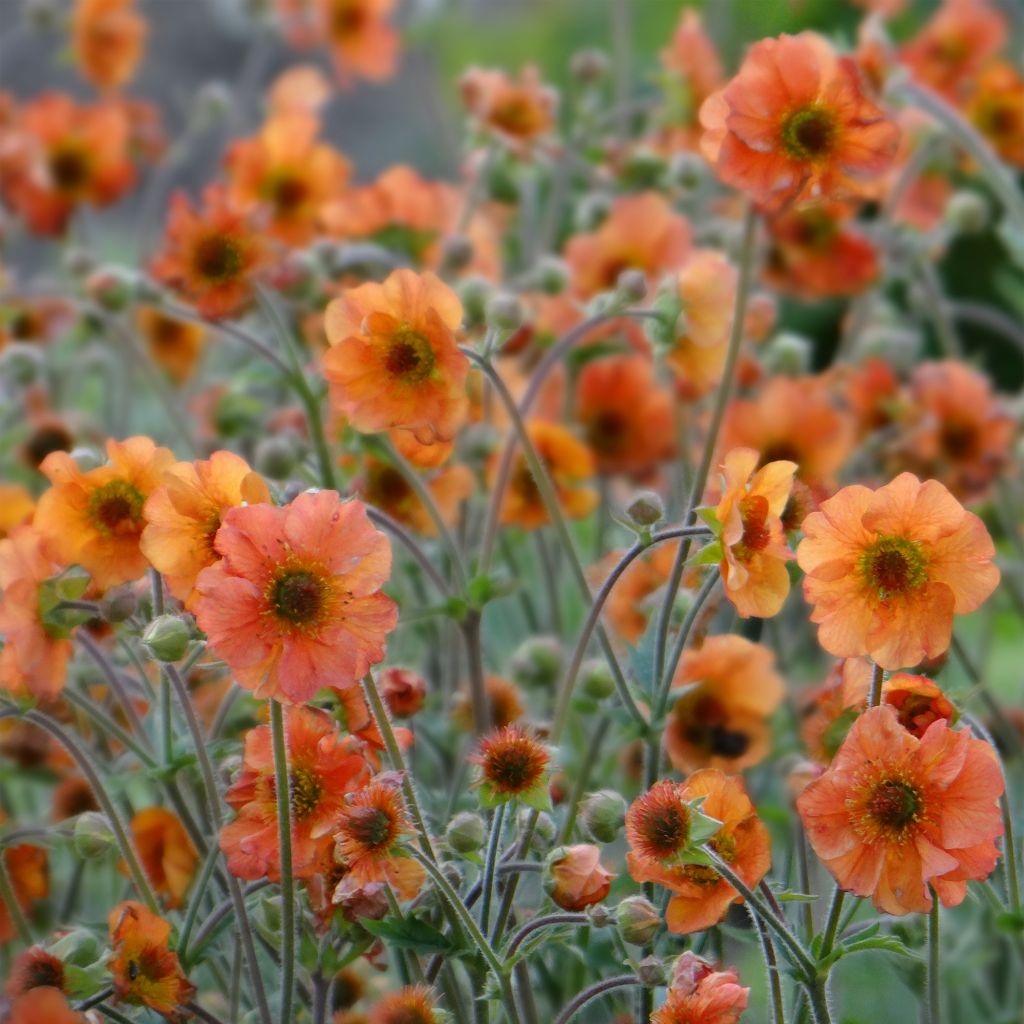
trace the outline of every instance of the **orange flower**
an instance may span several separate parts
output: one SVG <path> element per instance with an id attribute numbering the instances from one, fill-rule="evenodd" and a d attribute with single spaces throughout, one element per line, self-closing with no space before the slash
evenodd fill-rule
<path id="1" fill-rule="evenodd" d="M 512 724 L 522 718 L 526 710 L 521 689 L 512 681 L 495 675 L 486 675 L 485 680 L 485 689 L 490 710 L 490 726 L 496 730 Z M 474 728 L 472 701 L 469 691 L 464 689 L 457 694 L 453 702 L 452 717 L 455 723 L 467 732 Z"/>
<path id="2" fill-rule="evenodd" d="M 590 449 L 576 439 L 568 429 L 558 424 L 535 419 L 526 425 L 529 438 L 539 457 L 547 467 L 564 513 L 571 518 L 581 518 L 589 514 L 598 503 L 596 491 L 580 485 L 594 474 L 594 459 Z M 549 517 L 538 487 L 521 451 L 517 456 L 502 504 L 501 521 L 503 525 L 516 524 L 528 530 L 547 524 Z M 492 482 L 497 468 L 498 459 L 496 455 L 489 464 L 489 475 Z"/>
<path id="3" fill-rule="evenodd" d="M 899 133 L 893 121 L 864 94 L 857 69 L 851 58 L 839 57 L 825 39 L 811 32 L 760 40 L 751 47 L 737 75 L 720 91 L 706 99 L 699 117 L 705 130 L 701 143 L 702 151 L 725 183 L 748 193 L 760 206 L 775 211 L 800 197 L 858 195 L 887 169 L 896 151 Z"/>
<path id="4" fill-rule="evenodd" d="M 135 170 L 129 155 L 130 127 L 125 111 L 112 104 L 79 107 L 69 96 L 46 92 L 24 107 L 19 126 L 27 142 L 27 167 L 4 178 L 6 199 L 35 233 L 53 236 L 62 234 L 78 205 L 82 203 L 103 207 L 115 202 L 135 181 Z"/>
<path id="5" fill-rule="evenodd" d="M 1018 70 L 1008 63 L 997 62 L 984 70 L 978 77 L 968 107 L 968 116 L 980 132 L 984 135 L 1001 158 L 1018 168 L 1024 168 L 1024 79 Z"/>
<path id="6" fill-rule="evenodd" d="M 668 580 L 675 557 L 676 546 L 669 543 L 659 545 L 632 562 L 620 576 L 607 599 L 604 614 L 622 640 L 634 646 L 646 630 L 650 614 L 656 605 L 658 593 Z M 594 584 L 600 585 L 621 559 L 623 551 L 611 551 L 593 570 Z"/>
<path id="7" fill-rule="evenodd" d="M 691 952 L 686 951 L 677 959 L 666 1001 L 651 1017 L 650 1024 L 739 1024 L 740 1018 L 747 1006 L 750 990 L 739 985 L 739 977 L 734 967 L 720 972 Z"/>
<path id="8" fill-rule="evenodd" d="M 62 992 L 55 988 L 43 986 L 34 988 L 15 998 L 5 1018 L 5 1024 L 88 1024 L 88 1020 L 83 1014 L 72 1010 Z"/>
<path id="9" fill-rule="evenodd" d="M 141 58 L 147 33 L 147 22 L 135 9 L 135 0 L 77 0 L 71 24 L 72 46 L 81 71 L 90 82 L 100 89 L 117 89 L 132 78 Z"/>
<path id="10" fill-rule="evenodd" d="M 1009 36 L 1004 16 L 983 0 L 945 0 L 926 25 L 902 49 L 900 58 L 919 81 L 955 101 L 974 86 L 979 72 L 1000 49 Z"/>
<path id="11" fill-rule="evenodd" d="M 285 718 L 292 820 L 293 872 L 296 877 L 308 877 L 316 868 L 322 855 L 331 849 L 331 834 L 348 795 L 365 782 L 369 771 L 366 761 L 327 713 L 310 707 L 287 708 Z M 241 878 L 254 880 L 267 877 L 274 881 L 280 878 L 280 860 L 275 773 L 270 727 L 263 725 L 246 733 L 243 767 L 224 798 L 239 814 L 221 830 L 220 844 L 232 873 Z"/>
<path id="12" fill-rule="evenodd" d="M 391 464 L 368 456 L 364 463 L 363 479 L 356 484 L 356 490 L 367 503 L 380 509 L 399 522 L 408 526 L 416 532 L 426 536 L 436 536 L 437 528 L 426 507 L 401 472 Z M 465 465 L 444 467 L 424 481 L 444 522 L 450 526 L 457 521 L 461 507 L 473 492 L 474 484 L 472 473 Z"/>
<path id="13" fill-rule="evenodd" d="M 1002 832 L 998 800 L 1004 788 L 1001 770 L 993 748 L 964 731 L 951 731 L 944 720 L 933 722 L 920 740 L 900 726 L 896 710 L 886 705 L 867 710 L 856 722 L 826 773 L 802 792 L 796 804 L 812 847 L 843 889 L 871 898 L 878 911 L 899 915 L 930 909 L 929 885 L 934 887 L 944 906 L 958 905 L 965 897 L 967 880 L 984 879 L 994 868 L 999 852 L 994 841 Z"/>
<path id="14" fill-rule="evenodd" d="M 548 856 L 546 863 L 549 878 L 546 886 L 553 901 L 563 910 L 578 912 L 605 899 L 609 892 L 614 875 L 600 863 L 601 849 L 594 844 L 580 844 L 567 847 L 559 847 Z"/>
<path id="15" fill-rule="evenodd" d="M 0 689 L 16 695 L 28 694 L 40 699 L 53 699 L 63 687 L 72 645 L 67 635 L 52 628 L 43 621 L 40 605 L 40 585 L 60 572 L 61 567 L 53 561 L 46 550 L 43 537 L 30 526 L 18 527 L 0 542 L 0 634 L 5 638 L 0 654 Z"/>
<path id="16" fill-rule="evenodd" d="M 514 144 L 527 144 L 552 131 L 557 100 L 554 90 L 543 85 L 538 69 L 531 65 L 521 69 L 517 81 L 501 71 L 472 68 L 463 74 L 459 82 L 463 102 L 470 114 L 481 127 Z"/>
<path id="17" fill-rule="evenodd" d="M 391 552 L 387 538 L 369 523 L 364 506 L 358 501 L 342 502 L 335 491 L 302 494 L 284 508 L 263 504 L 228 509 L 213 544 L 221 560 L 198 575 L 193 605 L 197 622 L 242 686 L 286 703 L 302 703 L 311 699 L 320 688 L 351 688 L 384 654 L 386 637 L 397 621 L 397 606 L 379 589 L 390 574 Z"/>
<path id="18" fill-rule="evenodd" d="M 957 717 L 955 708 L 933 681 L 925 676 L 906 673 L 895 673 L 885 681 L 883 688 L 883 703 L 896 709 L 900 725 L 917 738 L 921 740 L 933 721 L 942 720 L 953 726 Z"/>
<path id="19" fill-rule="evenodd" d="M 851 725 L 865 708 L 871 684 L 873 668 L 869 659 L 850 658 L 835 662 L 824 683 L 802 696 L 801 738 L 811 757 L 824 765 L 832 760 L 847 734 Z"/>
<path id="20" fill-rule="evenodd" d="M 682 773 L 706 766 L 734 772 L 758 763 L 768 752 L 769 742 L 767 720 L 782 700 L 785 685 L 774 669 L 774 655 L 770 649 L 735 635 L 710 636 L 698 650 L 685 650 L 673 682 L 673 689 L 683 689 L 671 711 L 665 734 L 665 745 L 670 761 Z"/>
<path id="21" fill-rule="evenodd" d="M 315 0 L 322 27 L 321 31 L 331 51 L 338 79 L 345 84 L 354 76 L 376 81 L 387 79 L 393 75 L 397 61 L 399 36 L 388 21 L 396 0 Z"/>
<path id="22" fill-rule="evenodd" d="M 42 946 L 34 945 L 20 952 L 15 958 L 4 991 L 9 997 L 14 998 L 24 993 L 40 987 L 46 987 L 61 991 L 65 991 L 66 981 L 64 965 L 62 961 L 49 953 Z"/>
<path id="23" fill-rule="evenodd" d="M 651 360 L 644 355 L 622 355 L 588 362 L 578 377 L 575 415 L 583 429 L 586 440 L 594 455 L 599 473 L 642 475 L 672 456 L 675 446 L 671 395 L 657 385 Z"/>
<path id="24" fill-rule="evenodd" d="M 162 474 L 175 460 L 169 449 L 157 447 L 148 437 L 136 436 L 121 442 L 109 440 L 106 446 L 109 462 L 84 473 L 66 452 L 55 452 L 46 457 L 40 468 L 53 484 L 40 498 L 34 521 L 35 527 L 44 538 L 56 559 L 65 565 L 78 563 L 90 573 L 96 586 L 102 590 L 137 579 L 146 572 L 147 562 L 140 548 L 140 540 L 144 526 L 143 507 L 147 498 L 159 486 Z"/>
<path id="25" fill-rule="evenodd" d="M 175 384 L 180 385 L 191 377 L 201 354 L 206 338 L 206 331 L 198 324 L 170 316 L 158 307 L 141 305 L 136 312 L 136 326 L 153 361 L 164 370 Z"/>
<path id="26" fill-rule="evenodd" d="M 438 1024 L 439 1019 L 435 1011 L 435 999 L 432 990 L 424 986 L 407 986 L 399 991 L 385 996 L 375 1004 L 367 1020 L 367 1024 Z"/>
<path id="27" fill-rule="evenodd" d="M 331 347 L 324 357 L 324 373 L 329 383 L 332 404 L 359 431 L 371 433 L 395 427 L 411 430 L 422 443 L 450 439 L 465 420 L 468 408 L 465 386 L 469 363 L 458 349 L 455 334 L 462 321 L 462 306 L 454 292 L 431 273 L 419 274 L 404 269 L 393 272 L 382 284 L 370 282 L 349 290 L 326 307 L 325 327 Z"/>
<path id="28" fill-rule="evenodd" d="M 794 462 L 780 461 L 766 463 L 759 470 L 760 457 L 758 452 L 747 447 L 729 451 L 722 464 L 722 496 L 714 512 L 721 555 L 720 570 L 726 595 L 742 617 L 771 617 L 781 609 L 790 589 L 789 575 L 785 563 L 793 557 L 785 538 L 781 518 L 789 498 L 796 466 Z"/>
<path id="29" fill-rule="evenodd" d="M 854 212 L 850 205 L 834 202 L 803 203 L 767 220 L 770 245 L 764 272 L 765 282 L 785 292 L 809 299 L 857 295 L 878 278 L 879 269 L 877 250 L 867 238 L 849 224 Z"/>
<path id="30" fill-rule="evenodd" d="M 6 847 L 0 851 L 16 900 L 23 911 L 28 911 L 34 903 L 47 897 L 49 893 L 48 855 L 45 848 L 25 843 Z M 16 934 L 13 922 L 5 902 L 0 898 L 0 945 L 10 942 Z"/>
<path id="31" fill-rule="evenodd" d="M 315 64 L 293 66 L 276 76 L 267 94 L 266 100 L 268 110 L 271 116 L 301 112 L 316 114 L 331 98 L 333 91 L 332 83 Z"/>
<path id="32" fill-rule="evenodd" d="M 753 448 L 761 452 L 762 464 L 775 461 L 791 461 L 797 464 L 797 478 L 812 487 L 828 488 L 834 475 L 844 464 L 854 447 L 854 433 L 851 419 L 837 408 L 830 394 L 825 377 L 792 377 L 776 376 L 770 379 L 755 398 L 733 400 L 729 405 L 723 425 L 720 452 L 739 447 Z"/>
<path id="33" fill-rule="evenodd" d="M 846 405 L 852 410 L 857 421 L 858 434 L 862 437 L 889 426 L 898 415 L 902 397 L 900 380 L 892 367 L 884 358 L 873 356 L 865 360 L 860 366 L 844 368 L 841 380 L 842 395 Z"/>
<path id="34" fill-rule="evenodd" d="M 478 754 L 472 755 L 468 760 L 479 767 L 479 776 L 474 785 L 479 786 L 481 803 L 486 807 L 493 807 L 514 799 L 522 800 L 526 805 L 539 810 L 548 810 L 549 800 L 546 785 L 550 756 L 543 746 L 521 726 L 508 725 L 485 737 L 480 741 Z"/>
<path id="35" fill-rule="evenodd" d="M 308 244 L 314 236 L 321 206 L 344 190 L 351 173 L 350 163 L 330 145 L 316 141 L 320 125 L 317 117 L 309 112 L 295 111 L 270 117 L 257 137 L 234 142 L 228 152 L 225 164 L 229 179 L 229 194 L 241 209 L 263 208 L 269 212 L 268 232 L 287 245 L 300 246 Z"/>
<path id="36" fill-rule="evenodd" d="M 678 322 L 681 327 L 668 350 L 665 362 L 677 377 L 679 390 L 683 397 L 693 400 L 702 397 L 718 387 L 724 368 L 735 300 L 737 277 L 736 269 L 720 253 L 710 250 L 700 250 L 693 253 L 679 272 L 676 283 L 682 316 Z"/>
<path id="37" fill-rule="evenodd" d="M 207 460 L 175 463 L 164 471 L 161 483 L 150 495 L 143 508 L 145 524 L 140 543 L 142 551 L 154 568 L 165 575 L 168 588 L 176 598 L 190 606 L 196 596 L 194 589 L 199 572 L 219 560 L 214 541 L 226 511 L 244 504 L 268 503 L 271 499 L 266 483 L 241 457 L 226 451 L 217 451 Z"/>
<path id="38" fill-rule="evenodd" d="M 223 185 L 211 185 L 204 192 L 202 209 L 197 211 L 183 192 L 172 196 L 163 250 L 152 260 L 151 271 L 158 280 L 178 290 L 203 316 L 214 318 L 228 316 L 241 310 L 252 297 L 252 275 L 267 261 L 268 254 L 265 242 L 249 222 L 247 215 L 231 202 Z"/>
<path id="39" fill-rule="evenodd" d="M 949 646 L 954 615 L 976 610 L 996 587 L 1001 574 L 992 563 L 994 547 L 981 519 L 964 510 L 948 490 L 936 481 L 922 482 L 907 472 L 875 492 L 857 484 L 844 488 L 803 521 L 804 539 L 797 550 L 798 563 L 805 573 L 804 592 L 814 609 L 810 620 L 819 624 L 819 643 L 839 657 L 868 655 L 887 670 L 910 666 L 943 653 Z"/>
<path id="40" fill-rule="evenodd" d="M 148 1007 L 173 1022 L 183 1021 L 190 1016 L 184 1008 L 195 990 L 184 974 L 177 955 L 169 949 L 171 925 L 138 902 L 126 901 L 115 906 L 108 918 L 113 956 L 109 963 L 114 991 L 118 999 L 131 1005 Z"/>
<path id="41" fill-rule="evenodd" d="M 661 51 L 660 58 L 664 69 L 663 84 L 666 95 L 662 143 L 671 148 L 695 149 L 700 133 L 699 110 L 705 99 L 721 87 L 724 77 L 721 62 L 715 47 L 705 31 L 700 13 L 692 8 L 685 7 L 668 46 Z"/>
<path id="42" fill-rule="evenodd" d="M 411 669 L 390 667 L 381 672 L 378 682 L 380 692 L 391 714 L 397 718 L 409 718 L 418 713 L 422 708 L 428 692 L 428 684 L 421 674 Z"/>
<path id="43" fill-rule="evenodd" d="M 755 888 L 770 867 L 770 841 L 767 829 L 758 817 L 740 779 L 727 776 L 714 768 L 694 772 L 684 783 L 661 782 L 657 786 L 670 787 L 673 797 L 683 805 L 702 798 L 701 813 L 720 822 L 721 826 L 707 844 L 750 888 Z M 652 882 L 667 887 L 673 894 L 666 909 L 666 923 L 671 933 L 682 934 L 705 930 L 721 921 L 731 903 L 740 899 L 739 893 L 711 866 L 698 863 L 680 863 L 672 858 L 650 856 L 649 845 L 640 844 L 626 855 L 629 871 L 634 880 L 641 883 Z"/>
<path id="44" fill-rule="evenodd" d="M 607 217 L 595 231 L 571 237 L 565 247 L 565 258 L 570 268 L 574 288 L 581 296 L 588 297 L 614 287 L 620 274 L 627 269 L 640 270 L 652 282 L 662 274 L 680 268 L 689 253 L 691 232 L 687 219 L 673 211 L 666 200 L 656 192 L 645 192 L 616 198 Z"/>
<path id="45" fill-rule="evenodd" d="M 166 897 L 165 906 L 169 909 L 181 907 L 196 870 L 198 853 L 178 817 L 172 812 L 160 807 L 151 807 L 136 813 L 131 822 L 132 835 L 146 874 L 155 891 Z M 122 861 L 121 870 L 127 875 L 127 867 Z"/>

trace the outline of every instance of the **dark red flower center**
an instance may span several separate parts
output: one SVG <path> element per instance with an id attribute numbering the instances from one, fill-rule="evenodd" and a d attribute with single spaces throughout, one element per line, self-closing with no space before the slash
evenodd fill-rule
<path id="1" fill-rule="evenodd" d="M 873 791 L 869 800 L 869 812 L 877 823 L 889 829 L 900 830 L 914 820 L 921 808 L 921 797 L 917 790 L 904 781 L 891 779 L 881 782 Z"/>
<path id="2" fill-rule="evenodd" d="M 194 266 L 197 273 L 202 277 L 215 282 L 223 282 L 238 276 L 243 266 L 243 255 L 237 242 L 230 238 L 220 234 L 215 234 L 202 239 L 196 247 L 194 258 Z"/>
<path id="3" fill-rule="evenodd" d="M 357 807 L 348 812 L 345 829 L 351 837 L 368 849 L 376 850 L 388 847 L 395 836 L 396 826 L 394 820 L 384 809 L 377 807 Z"/>
<path id="4" fill-rule="evenodd" d="M 105 535 L 125 532 L 136 529 L 141 521 L 142 508 L 144 503 L 144 497 L 130 482 L 123 480 L 113 480 L 93 491 L 88 504 L 88 517 L 99 532 Z"/>
<path id="5" fill-rule="evenodd" d="M 832 114 L 820 107 L 814 105 L 799 109 L 788 116 L 782 124 L 782 145 L 787 154 L 795 159 L 813 161 L 828 156 L 834 149 L 837 133 L 835 120 Z"/>
<path id="6" fill-rule="evenodd" d="M 325 581 L 322 577 L 308 570 L 287 570 L 279 576 L 271 584 L 269 596 L 270 604 L 277 617 L 295 625 L 309 625 L 315 623 L 321 616 L 325 607 L 327 595 L 327 589 Z"/>
<path id="7" fill-rule="evenodd" d="M 859 566 L 862 576 L 870 587 L 884 600 L 906 595 L 918 589 L 927 582 L 927 570 L 925 557 L 918 543 L 907 538 L 894 536 L 882 536 L 869 547 L 860 558 Z"/>

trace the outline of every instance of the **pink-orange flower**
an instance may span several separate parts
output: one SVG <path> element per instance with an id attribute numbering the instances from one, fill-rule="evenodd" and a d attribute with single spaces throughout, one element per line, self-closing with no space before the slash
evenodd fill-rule
<path id="1" fill-rule="evenodd" d="M 131 822 L 132 836 L 146 874 L 155 892 L 165 897 L 165 906 L 169 909 L 181 907 L 198 865 L 198 853 L 177 815 L 163 807 L 150 807 L 136 813 Z M 127 874 L 126 864 L 121 869 Z"/>
<path id="2" fill-rule="evenodd" d="M 866 186 L 886 171 L 898 146 L 898 131 L 893 121 L 864 93 L 855 63 L 850 58 L 838 56 L 823 37 L 808 32 L 760 40 L 751 47 L 737 75 L 720 91 L 707 98 L 699 114 L 705 131 L 701 141 L 702 150 L 724 182 L 746 192 L 764 208 L 776 210 L 796 199 L 863 194 Z"/>
<path id="3" fill-rule="evenodd" d="M 47 986 L 33 988 L 14 998 L 4 1024 L 88 1024 L 88 1020 L 82 1013 L 72 1010 L 65 996 L 59 989 Z"/>
<path id="4" fill-rule="evenodd" d="M 553 90 L 543 85 L 537 67 L 529 66 L 522 69 L 517 81 L 501 71 L 472 68 L 461 77 L 459 84 L 463 101 L 468 111 L 484 129 L 493 132 L 512 143 L 526 144 L 552 130 L 557 99 Z"/>
<path id="5" fill-rule="evenodd" d="M 699 110 L 705 99 L 721 87 L 724 77 L 721 61 L 714 45 L 704 27 L 700 13 L 694 8 L 688 7 L 683 10 L 668 46 L 661 51 L 660 60 L 665 73 L 662 77 L 666 97 L 660 140 L 666 147 L 695 149 L 700 135 Z"/>
<path id="6" fill-rule="evenodd" d="M 883 705 L 869 710 L 855 723 L 827 772 L 805 789 L 796 802 L 812 847 L 844 889 L 871 898 L 877 910 L 897 915 L 927 911 L 933 903 L 928 889 L 933 886 L 944 906 L 958 905 L 965 897 L 967 881 L 989 876 L 1000 854 L 994 841 L 1002 832 L 998 799 L 1005 787 L 996 754 L 988 744 L 963 731 L 951 731 L 944 720 L 934 722 L 919 739 L 900 725 L 896 709 Z"/>
<path id="7" fill-rule="evenodd" d="M 739 1024 L 740 1018 L 747 1006 L 750 989 L 740 986 L 736 969 L 717 970 L 691 952 L 686 951 L 677 959 L 666 1001 L 651 1017 L 650 1024 Z"/>
<path id="8" fill-rule="evenodd" d="M 548 875 L 547 889 L 553 901 L 564 910 L 577 912 L 603 900 L 608 895 L 614 875 L 600 863 L 601 849 L 593 844 L 578 844 L 567 847 L 559 847 L 549 855 L 546 862 Z"/>
<path id="9" fill-rule="evenodd" d="M 1002 159 L 1018 168 L 1024 168 L 1024 77 L 1013 65 L 1000 61 L 988 67 L 979 75 L 968 106 L 968 116 L 977 129 L 982 133 Z"/>
<path id="10" fill-rule="evenodd" d="M 825 649 L 840 657 L 868 655 L 887 670 L 908 667 L 943 653 L 949 646 L 954 615 L 976 610 L 996 587 L 1001 574 L 992 563 L 995 549 L 982 521 L 958 503 L 945 487 L 935 481 L 922 482 L 907 472 L 875 492 L 859 484 L 844 488 L 803 521 L 804 538 L 797 551 L 798 562 L 805 573 L 804 589 L 807 600 L 814 606 L 812 621 L 819 624 L 819 641 Z"/>
<path id="11" fill-rule="evenodd" d="M 198 624 L 207 634 L 211 645 L 245 687 L 287 703 L 303 703 L 324 687 L 343 689 L 357 685 L 360 678 L 384 656 L 386 637 L 397 621 L 396 604 L 379 589 L 390 574 L 391 552 L 387 538 L 372 526 L 360 501 L 343 502 L 335 491 L 302 494 L 284 508 L 263 504 L 228 509 L 213 544 L 221 560 L 199 573 L 193 605 Z"/>
<path id="12" fill-rule="evenodd" d="M 323 36 L 331 52 L 337 77 L 345 85 L 357 76 L 373 81 L 380 81 L 393 76 L 398 58 L 399 36 L 390 22 L 395 0 L 314 0 Z"/>
<path id="13" fill-rule="evenodd" d="M 81 72 L 100 89 L 117 89 L 132 78 L 141 58 L 147 33 L 147 23 L 137 10 L 135 0 L 77 0 L 73 14 L 71 28 L 72 44 Z"/>

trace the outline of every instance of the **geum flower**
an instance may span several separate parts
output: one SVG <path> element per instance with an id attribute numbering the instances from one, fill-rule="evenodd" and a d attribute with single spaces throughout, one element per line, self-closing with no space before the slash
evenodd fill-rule
<path id="1" fill-rule="evenodd" d="M 754 43 L 737 74 L 723 89 L 706 99 L 699 114 L 704 130 L 700 148 L 725 183 L 748 193 L 757 204 L 772 212 L 799 198 L 836 198 L 860 194 L 892 164 L 900 135 L 894 122 L 865 94 L 856 65 L 850 58 L 839 57 L 824 38 L 808 31 L 795 36 L 785 34 Z"/>
<path id="2" fill-rule="evenodd" d="M 132 78 L 141 58 L 148 29 L 146 21 L 137 11 L 135 0 L 77 0 L 71 22 L 71 44 L 81 72 L 92 84 L 101 89 L 117 89 Z"/>
<path id="3" fill-rule="evenodd" d="M 926 911 L 932 906 L 931 887 L 945 906 L 955 906 L 965 898 L 967 881 L 987 878 L 1000 856 L 995 841 L 1003 832 L 998 801 L 1005 786 L 995 750 L 966 731 L 952 731 L 944 719 L 933 722 L 919 739 L 902 726 L 895 707 L 881 706 L 867 710 L 855 723 L 825 774 L 806 788 L 796 803 L 811 845 L 842 888 L 871 898 L 878 911 L 899 915 Z"/>
<path id="4" fill-rule="evenodd" d="M 995 550 L 983 522 L 965 510 L 942 484 L 905 473 L 875 492 L 861 485 L 847 486 L 804 520 L 804 538 L 797 550 L 798 562 L 805 573 L 804 590 L 808 602 L 813 605 L 812 621 L 819 624 L 819 642 L 827 651 L 841 657 L 870 656 L 884 669 L 911 667 L 943 653 L 950 644 L 954 615 L 976 610 L 999 584 L 1000 572 L 992 562 Z"/>
<path id="5" fill-rule="evenodd" d="M 164 904 L 168 910 L 181 907 L 198 865 L 198 853 L 182 823 L 176 814 L 162 807 L 150 807 L 136 813 L 131 821 L 132 836 L 146 874 L 156 893 L 165 897 Z M 127 865 L 123 861 L 119 866 L 123 874 L 128 874 Z"/>
<path id="6" fill-rule="evenodd" d="M 736 969 L 717 970 L 690 951 L 686 951 L 677 959 L 665 1003 L 651 1016 L 650 1024 L 738 1024 L 748 1002 L 750 989 L 740 985 Z"/>
<path id="7" fill-rule="evenodd" d="M 309 701 L 320 688 L 344 689 L 355 686 L 368 669 L 384 657 L 386 636 L 397 623 L 397 605 L 379 589 L 390 575 L 391 551 L 386 537 L 371 525 L 362 502 L 343 502 L 335 491 L 302 494 L 284 508 L 261 504 L 228 509 L 213 544 L 221 560 L 199 573 L 193 607 L 197 622 L 242 686 L 289 704 Z"/>
<path id="8" fill-rule="evenodd" d="M 547 788 L 547 779 L 550 756 L 540 742 L 519 725 L 509 724 L 480 740 L 479 752 L 467 759 L 478 767 L 478 776 L 473 785 L 479 788 L 481 804 L 486 807 L 494 807 L 513 800 L 520 800 L 525 804 L 538 810 L 550 809 L 550 799 Z"/>
<path id="9" fill-rule="evenodd" d="M 564 910 L 577 912 L 603 900 L 608 894 L 615 875 L 604 867 L 600 862 L 601 851 L 598 846 L 591 844 L 578 844 L 566 847 L 558 847 L 549 854 L 545 863 L 545 887 L 554 902 Z"/>

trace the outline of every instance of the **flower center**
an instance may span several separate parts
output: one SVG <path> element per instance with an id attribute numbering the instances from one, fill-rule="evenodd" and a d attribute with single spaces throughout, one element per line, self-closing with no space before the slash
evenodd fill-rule
<path id="1" fill-rule="evenodd" d="M 676 799 L 671 803 L 661 802 L 644 810 L 637 831 L 642 841 L 644 854 L 660 861 L 668 860 L 682 851 L 689 841 L 690 829 L 690 817 L 688 809 Z"/>
<path id="2" fill-rule="evenodd" d="M 113 480 L 95 490 L 89 498 L 88 509 L 89 519 L 99 532 L 106 536 L 116 533 L 124 533 L 135 529 L 140 522 L 144 496 L 129 482 L 122 480 Z"/>
<path id="3" fill-rule="evenodd" d="M 434 366 L 434 355 L 428 340 L 425 336 L 404 325 L 391 338 L 385 360 L 385 368 L 390 375 L 410 383 L 420 382 L 430 375 Z"/>
<path id="4" fill-rule="evenodd" d="M 835 240 L 839 233 L 837 220 L 824 209 L 816 208 L 810 208 L 800 213 L 795 227 L 796 237 L 803 246 L 816 250 L 820 250 L 826 248 Z"/>
<path id="5" fill-rule="evenodd" d="M 398 470 L 389 466 L 380 466 L 373 470 L 368 481 L 368 495 L 372 497 L 373 503 L 378 504 L 386 509 L 393 509 L 401 505 L 411 497 L 412 493 L 410 485 Z"/>
<path id="6" fill-rule="evenodd" d="M 859 569 L 864 580 L 884 600 L 909 594 L 926 584 L 928 576 L 925 556 L 919 543 L 904 537 L 881 536 L 862 555 L 859 562 Z"/>
<path id="7" fill-rule="evenodd" d="M 622 451 L 625 446 L 626 436 L 626 419 L 621 413 L 615 410 L 602 410 L 590 420 L 587 426 L 587 440 L 596 451 L 604 453 L 616 453 Z"/>
<path id="8" fill-rule="evenodd" d="M 323 790 L 320 779 L 314 771 L 307 767 L 297 767 L 290 773 L 289 782 L 291 806 L 296 819 L 300 820 L 309 816 L 318 806 Z"/>
<path id="9" fill-rule="evenodd" d="M 286 172 L 277 176 L 272 182 L 269 189 L 271 203 L 278 212 L 287 214 L 296 210 L 306 200 L 308 192 L 306 183 L 300 176 Z"/>
<path id="10" fill-rule="evenodd" d="M 878 824 L 888 830 L 899 831 L 903 829 L 917 817 L 921 804 L 921 798 L 917 790 L 904 781 L 893 779 L 887 779 L 878 784 L 869 797 L 868 808 L 870 814 Z"/>
<path id="11" fill-rule="evenodd" d="M 677 712 L 683 721 L 683 733 L 689 742 L 712 755 L 727 758 L 740 758 L 748 751 L 751 741 L 750 736 L 741 730 L 730 728 L 726 710 L 720 701 L 714 697 L 700 694 L 699 690 L 689 699 L 684 697 L 677 706 Z"/>
<path id="12" fill-rule="evenodd" d="M 48 159 L 48 166 L 51 177 L 58 191 L 67 194 L 75 194 L 87 184 L 89 177 L 89 162 L 87 154 L 76 146 L 62 146 L 51 152 Z"/>
<path id="13" fill-rule="evenodd" d="M 335 0 L 330 12 L 330 27 L 331 35 L 337 37 L 344 37 L 355 33 L 361 29 L 368 19 L 365 4 L 359 0 Z"/>
<path id="14" fill-rule="evenodd" d="M 958 460 L 970 458 L 976 452 L 978 439 L 977 431 L 972 424 L 960 422 L 951 421 L 943 424 L 940 433 L 940 442 L 943 452 L 952 459 Z"/>
<path id="15" fill-rule="evenodd" d="M 325 607 L 327 594 L 326 582 L 322 577 L 307 570 L 289 570 L 278 576 L 271 584 L 268 597 L 271 607 L 277 617 L 297 626 L 306 626 L 316 623 L 322 615 Z"/>
<path id="16" fill-rule="evenodd" d="M 211 235 L 201 240 L 196 248 L 194 259 L 195 269 L 199 275 L 213 281 L 224 281 L 236 277 L 242 269 L 243 259 L 239 246 L 231 239 L 222 235 Z"/>
<path id="17" fill-rule="evenodd" d="M 787 154 L 794 159 L 814 161 L 828 156 L 834 148 L 836 139 L 836 124 L 832 115 L 821 107 L 809 106 L 793 112 L 783 122 L 781 134 L 782 145 Z"/>
<path id="18" fill-rule="evenodd" d="M 486 774 L 488 779 L 505 791 L 518 792 L 529 788 L 536 779 L 536 760 L 531 751 L 515 744 L 493 754 L 486 763 Z"/>
<path id="19" fill-rule="evenodd" d="M 748 495 L 740 501 L 739 507 L 742 521 L 743 533 L 740 541 L 733 549 L 737 557 L 742 561 L 748 560 L 753 554 L 766 548 L 771 541 L 771 532 L 767 525 L 769 510 L 768 500 L 762 495 Z"/>
<path id="20" fill-rule="evenodd" d="M 363 846 L 371 850 L 386 848 L 394 838 L 395 826 L 391 816 L 379 807 L 357 807 L 350 811 L 347 818 L 346 831 Z"/>

